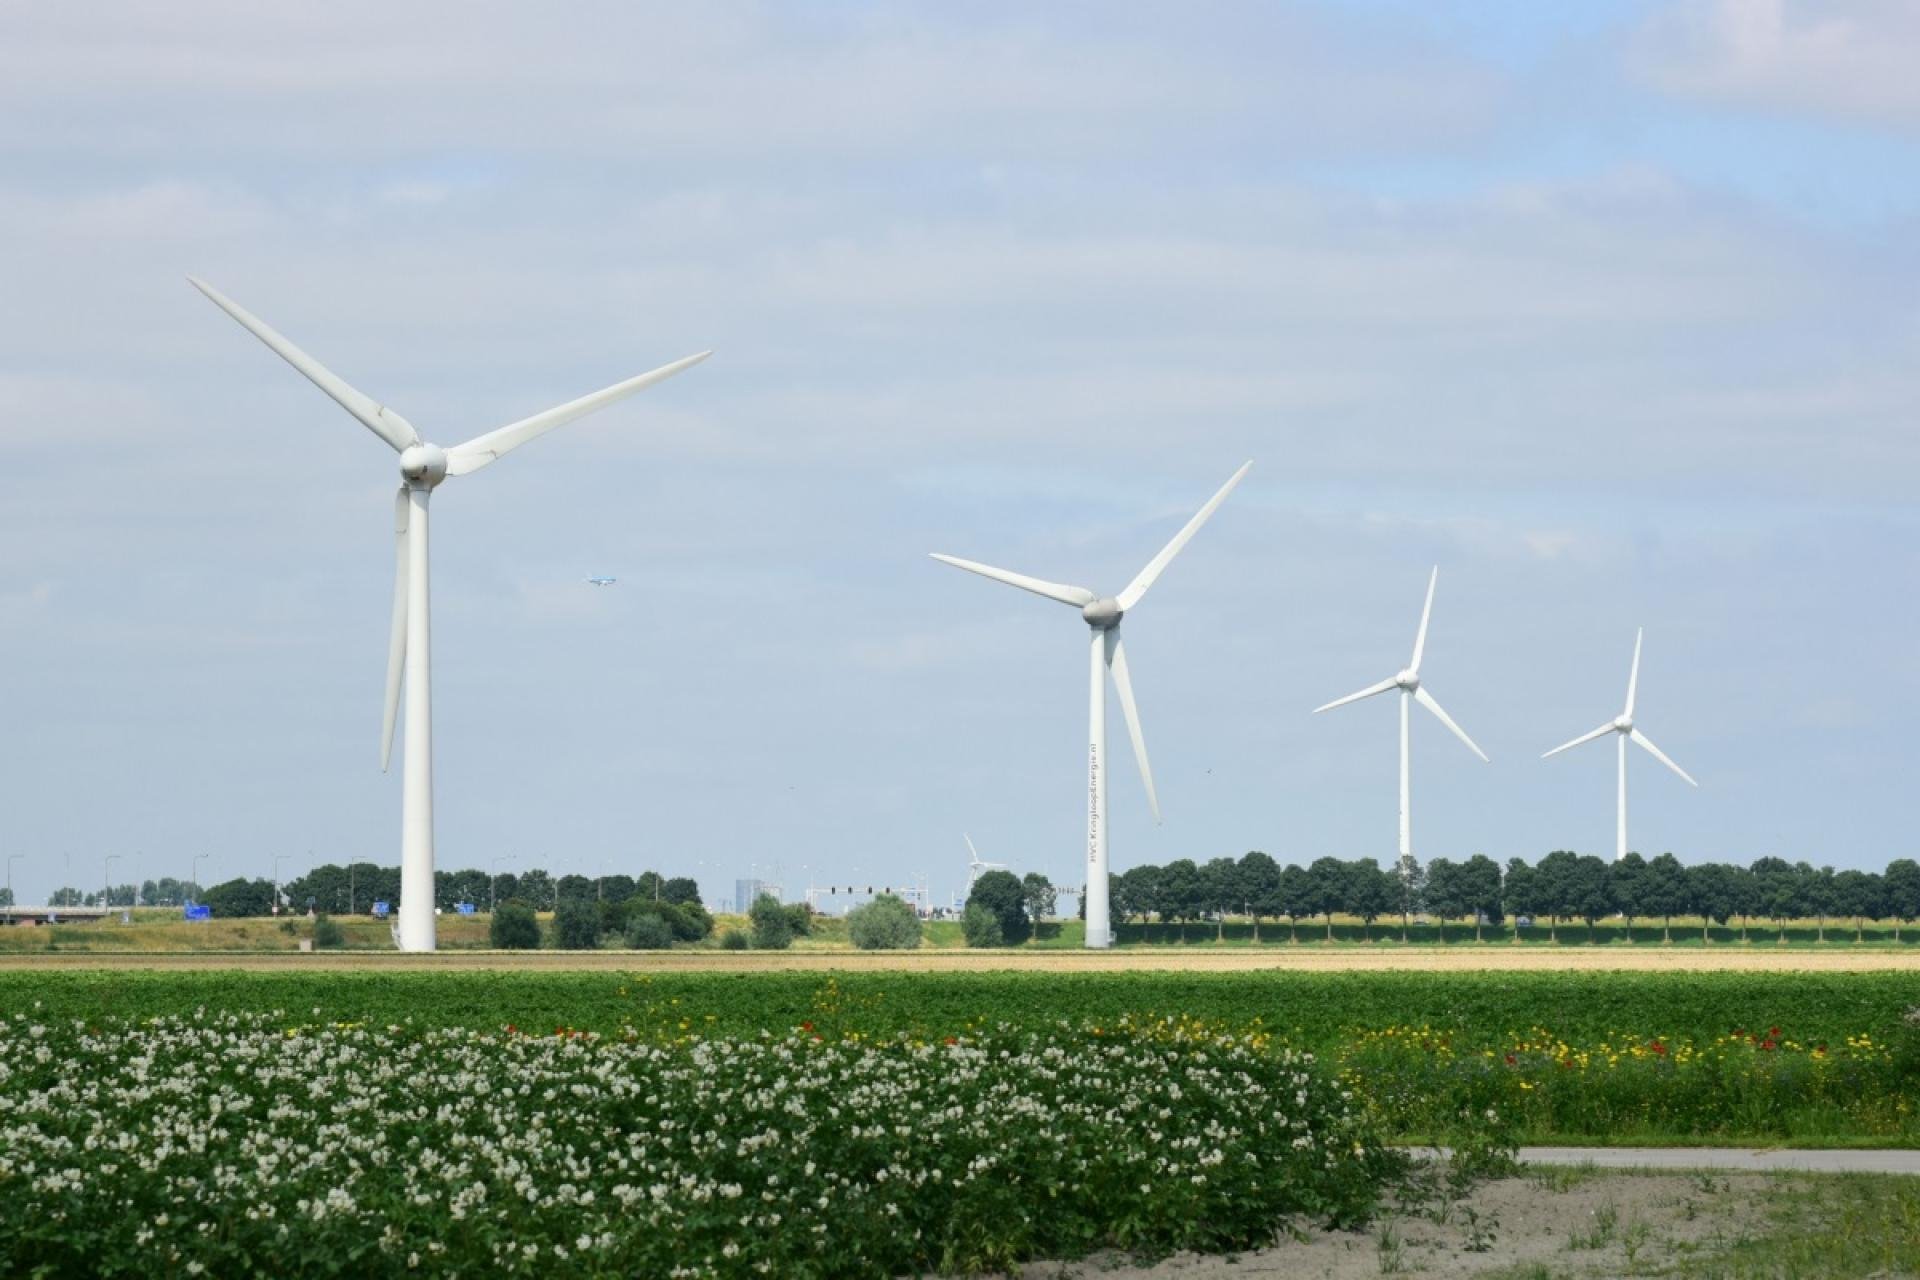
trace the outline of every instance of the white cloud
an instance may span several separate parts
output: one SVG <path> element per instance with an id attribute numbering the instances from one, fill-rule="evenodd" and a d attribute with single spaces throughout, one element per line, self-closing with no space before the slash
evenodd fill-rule
<path id="1" fill-rule="evenodd" d="M 1653 20 L 1641 34 L 1639 56 L 1642 68 L 1664 87 L 1685 94 L 1794 111 L 1811 111 L 1910 130 L 1920 129 L 1920 9 L 1908 0 L 1687 0 Z"/>

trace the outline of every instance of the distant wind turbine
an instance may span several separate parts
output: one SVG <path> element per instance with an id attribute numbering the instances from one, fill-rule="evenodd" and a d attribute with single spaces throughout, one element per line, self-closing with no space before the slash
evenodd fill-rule
<path id="1" fill-rule="evenodd" d="M 1122 616 L 1138 604 L 1166 567 L 1222 503 L 1250 469 L 1252 462 L 1246 462 L 1116 597 L 1101 597 L 1088 588 L 1055 583 L 935 552 L 932 558 L 1079 609 L 1091 630 L 1090 667 L 1088 829 L 1085 945 L 1091 949 L 1111 946 L 1106 819 L 1106 672 L 1111 674 L 1130 735 L 1135 757 L 1155 821 L 1161 818 L 1119 629 Z"/>
<path id="2" fill-rule="evenodd" d="M 1697 788 L 1698 783 L 1665 754 L 1635 725 L 1634 716 L 1637 693 L 1637 682 L 1644 628 L 1637 630 L 1624 710 L 1617 717 L 1590 732 L 1545 753 L 1544 759 L 1612 733 L 1617 735 L 1617 808 L 1616 861 L 1624 859 L 1627 852 L 1627 744 L 1629 740 L 1637 744 L 1691 785 Z"/>
<path id="3" fill-rule="evenodd" d="M 1419 675 L 1439 570 L 1434 567 L 1409 665 L 1392 677 L 1316 708 L 1315 714 L 1395 689 L 1399 690 L 1399 856 L 1403 874 L 1412 856 L 1410 806 L 1410 759 L 1409 738 L 1410 702 L 1418 702 L 1427 709 L 1484 762 L 1489 758 L 1444 710 L 1422 683 Z"/>
<path id="4" fill-rule="evenodd" d="M 447 448 L 423 441 L 417 430 L 398 413 L 356 390 L 255 316 L 202 281 L 189 277 L 190 283 L 397 452 L 402 482 L 395 497 L 396 575 L 382 735 L 382 770 L 388 766 L 403 682 L 406 693 L 406 729 L 403 768 L 401 905 L 396 936 L 402 951 L 435 950 L 429 612 L 428 503 L 432 490 L 446 479 L 475 472 L 527 442 L 687 369 L 712 353 L 699 353 Z"/>

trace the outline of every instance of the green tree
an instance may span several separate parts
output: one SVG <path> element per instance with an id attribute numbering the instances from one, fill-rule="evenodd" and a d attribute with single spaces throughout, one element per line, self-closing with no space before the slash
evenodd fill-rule
<path id="1" fill-rule="evenodd" d="M 1164 866 L 1160 877 L 1158 906 L 1163 922 L 1170 918 L 1179 921 L 1181 928 L 1181 942 L 1186 941 L 1186 925 L 1189 920 L 1197 919 L 1202 912 L 1204 905 L 1202 876 L 1193 859 L 1175 859 Z"/>
<path id="2" fill-rule="evenodd" d="M 627 948 L 635 950 L 665 950 L 671 947 L 675 939 L 673 931 L 665 919 L 655 913 L 634 913 L 629 920 L 623 937 Z M 736 931 L 730 931 L 727 937 L 740 939 L 743 946 L 746 939 Z"/>
<path id="3" fill-rule="evenodd" d="M 1364 941 L 1371 942 L 1370 926 L 1379 918 L 1394 911 L 1399 895 L 1398 877 L 1391 871 L 1383 870 L 1374 858 L 1361 858 L 1347 866 L 1348 898 L 1347 909 L 1362 919 Z"/>
<path id="4" fill-rule="evenodd" d="M 1710 925 L 1716 921 L 1724 927 L 1738 908 L 1733 876 L 1734 868 L 1722 863 L 1703 863 L 1686 869 L 1684 879 L 1687 909 L 1702 918 L 1702 943 L 1708 942 Z"/>
<path id="5" fill-rule="evenodd" d="M 906 950 L 920 947 L 922 932 L 921 921 L 911 906 L 896 896 L 889 894 L 882 894 L 848 912 L 847 926 L 850 939 L 855 947 L 864 950 Z"/>
<path id="6" fill-rule="evenodd" d="M 993 914 L 999 923 L 1002 943 L 1012 945 L 1025 941 L 1032 930 L 1026 911 L 1026 893 L 1021 881 L 1009 871 L 993 870 L 982 873 L 975 881 L 967 899 L 967 906 L 978 905 Z"/>
<path id="7" fill-rule="evenodd" d="M 598 948 L 600 933 L 600 914 L 596 904 L 591 899 L 579 897 L 562 897 L 554 913 L 554 945 L 560 950 L 586 950 Z"/>
<path id="8" fill-rule="evenodd" d="M 1885 911 L 1886 897 L 1884 881 L 1881 875 L 1848 868 L 1833 875 L 1833 894 L 1834 908 L 1840 915 L 1853 917 L 1856 925 L 1856 945 L 1863 940 L 1863 922 L 1865 918 L 1879 919 Z"/>
<path id="9" fill-rule="evenodd" d="M 1644 878 L 1639 888 L 1639 896 L 1643 913 L 1649 916 L 1659 916 L 1663 922 L 1663 942 L 1671 943 L 1671 916 L 1687 912 L 1690 904 L 1690 886 L 1686 869 L 1671 852 L 1665 852 L 1646 863 Z"/>
<path id="10" fill-rule="evenodd" d="M 1507 913 L 1503 907 L 1503 876 L 1500 868 L 1495 861 L 1483 854 L 1475 854 L 1461 865 L 1462 896 L 1475 921 L 1475 941 L 1483 941 L 1482 921 L 1500 923 Z"/>
<path id="11" fill-rule="evenodd" d="M 1543 912 L 1548 915 L 1550 923 L 1550 941 L 1557 943 L 1557 924 L 1560 919 L 1576 917 L 1580 885 L 1578 876 L 1579 856 L 1571 851 L 1557 849 L 1545 855 L 1534 869 L 1535 877 L 1536 914 Z"/>
<path id="12" fill-rule="evenodd" d="M 1423 908 L 1428 873 L 1411 854 L 1397 860 L 1391 887 L 1402 921 L 1401 943 L 1407 943 L 1411 916 Z"/>
<path id="13" fill-rule="evenodd" d="M 570 900 L 598 900 L 597 885 L 593 879 L 580 874 L 567 874 L 558 878 L 555 886 L 556 902 Z"/>
<path id="14" fill-rule="evenodd" d="M 1126 915 L 1138 915 L 1142 920 L 1144 932 L 1149 916 L 1158 910 L 1160 895 L 1159 887 L 1161 870 L 1157 865 L 1144 864 L 1130 869 L 1119 877 L 1121 892 L 1120 896 L 1126 906 Z"/>
<path id="15" fill-rule="evenodd" d="M 1330 855 L 1314 860 L 1307 870 L 1312 913 L 1323 916 L 1326 923 L 1326 941 L 1331 943 L 1333 939 L 1331 916 L 1337 910 L 1345 910 L 1348 904 L 1350 885 L 1350 870 L 1348 864 Z"/>
<path id="16" fill-rule="evenodd" d="M 1596 855 L 1581 855 L 1573 865 L 1568 885 L 1568 906 L 1571 914 L 1585 921 L 1588 927 L 1588 943 L 1594 942 L 1594 932 L 1598 919 L 1607 917 L 1616 910 L 1608 864 Z"/>
<path id="17" fill-rule="evenodd" d="M 1462 869 L 1459 865 L 1446 858 L 1435 858 L 1428 865 L 1425 878 L 1424 897 L 1426 908 L 1438 921 L 1440 942 L 1445 943 L 1445 925 L 1448 920 L 1465 917 L 1469 912 Z"/>
<path id="18" fill-rule="evenodd" d="M 1524 916 L 1535 920 L 1543 914 L 1552 919 L 1549 896 L 1537 868 L 1529 866 L 1522 858 L 1510 859 L 1503 881 L 1502 896 L 1505 909 L 1516 918 L 1514 941 L 1518 942 L 1521 938 L 1517 918 Z"/>
<path id="19" fill-rule="evenodd" d="M 760 949 L 783 950 L 791 946 L 795 932 L 792 916 L 778 900 L 771 895 L 762 893 L 752 903 L 749 913 L 754 948 Z"/>
<path id="20" fill-rule="evenodd" d="M 700 890 L 696 881 L 689 877 L 674 877 L 665 880 L 660 887 L 660 896 L 662 900 L 677 905 L 700 905 L 702 901 Z"/>
<path id="21" fill-rule="evenodd" d="M 1054 915 L 1057 908 L 1057 892 L 1046 875 L 1036 872 L 1029 872 L 1022 879 L 1025 910 L 1034 929 Z M 916 917 L 915 946 L 918 942 L 917 915 Z"/>
<path id="22" fill-rule="evenodd" d="M 203 900 L 216 918 L 254 917 L 271 914 L 274 888 L 271 880 L 238 878 L 209 888 Z"/>
<path id="23" fill-rule="evenodd" d="M 1798 896 L 1803 912 L 1817 916 L 1817 941 L 1824 943 L 1824 920 L 1835 911 L 1834 872 L 1832 867 L 1815 868 L 1805 862 L 1795 864 L 1794 877 L 1798 887 Z"/>
<path id="24" fill-rule="evenodd" d="M 1314 878 L 1308 870 L 1290 863 L 1281 871 L 1278 896 L 1278 911 L 1288 917 L 1291 943 L 1298 944 L 1298 924 L 1301 919 L 1310 918 L 1318 912 Z"/>
<path id="25" fill-rule="evenodd" d="M 517 900 L 510 900 L 499 904 L 491 916 L 489 933 L 491 946 L 503 950 L 539 948 L 540 942 L 539 928 L 532 908 Z"/>
<path id="26" fill-rule="evenodd" d="M 1216 921 L 1216 943 L 1224 939 L 1224 919 L 1234 910 L 1244 905 L 1240 883 L 1238 862 L 1225 856 L 1210 860 L 1199 868 L 1201 887 L 1201 902 L 1205 912 L 1213 914 Z"/>
<path id="27" fill-rule="evenodd" d="M 969 948 L 989 948 L 1003 945 L 1004 939 L 999 915 L 982 904 L 969 901 L 962 913 L 961 922 L 963 936 Z"/>
<path id="28" fill-rule="evenodd" d="M 1776 924 L 1777 943 L 1785 945 L 1785 922 L 1798 914 L 1799 902 L 1799 885 L 1792 866 L 1783 859 L 1768 856 L 1755 860 L 1749 869 L 1752 880 L 1752 911 L 1762 915 Z"/>
<path id="29" fill-rule="evenodd" d="M 1262 851 L 1254 850 L 1244 854 L 1237 865 L 1236 882 L 1244 907 L 1252 922 L 1254 943 L 1260 942 L 1259 926 L 1262 917 L 1276 918 L 1284 913 L 1280 898 L 1281 869 L 1272 857 Z"/>
<path id="30" fill-rule="evenodd" d="M 1912 859 L 1897 859 L 1888 863 L 1883 876 L 1888 912 L 1895 923 L 1894 941 L 1900 942 L 1900 926 L 1920 918 L 1920 864 Z"/>
<path id="31" fill-rule="evenodd" d="M 1613 896 L 1625 920 L 1627 941 L 1631 944 L 1633 924 L 1638 916 L 1656 914 L 1643 906 L 1643 897 L 1647 887 L 1646 880 L 1647 862 L 1637 851 L 1629 851 L 1624 857 L 1613 863 L 1609 869 Z"/>

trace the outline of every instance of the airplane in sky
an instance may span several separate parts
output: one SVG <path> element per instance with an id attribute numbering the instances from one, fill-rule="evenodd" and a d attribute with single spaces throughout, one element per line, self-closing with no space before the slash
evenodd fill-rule
<path id="1" fill-rule="evenodd" d="M 591 577 L 585 580 L 589 584 L 598 587 L 607 587 L 617 584 L 617 578 L 608 576 L 610 577 Z"/>

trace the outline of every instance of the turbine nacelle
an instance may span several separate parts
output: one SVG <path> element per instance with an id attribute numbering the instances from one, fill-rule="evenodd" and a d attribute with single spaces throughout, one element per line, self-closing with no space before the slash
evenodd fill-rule
<path id="1" fill-rule="evenodd" d="M 446 450 L 436 445 L 423 443 L 409 446 L 401 452 L 399 459 L 400 471 L 409 488 L 433 489 L 447 477 L 449 460 Z"/>
<path id="2" fill-rule="evenodd" d="M 1118 625 L 1125 611 L 1114 597 L 1102 597 L 1086 604 L 1082 609 L 1083 618 L 1089 626 L 1097 630 L 1110 630 Z"/>
<path id="3" fill-rule="evenodd" d="M 1411 693 L 1420 687 L 1420 679 L 1417 672 L 1409 668 L 1401 670 L 1394 678 L 1394 683 L 1401 689 Z"/>
<path id="4" fill-rule="evenodd" d="M 1612 727 L 1616 732 L 1630 735 L 1634 728 L 1634 722 L 1631 716 L 1623 713 L 1615 718 L 1612 723 Z"/>

